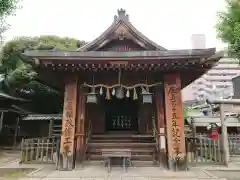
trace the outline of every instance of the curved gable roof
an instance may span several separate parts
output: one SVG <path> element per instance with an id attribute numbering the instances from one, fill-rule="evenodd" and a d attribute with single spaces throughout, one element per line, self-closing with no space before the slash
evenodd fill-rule
<path id="1" fill-rule="evenodd" d="M 112 33 L 118 29 L 118 27 L 122 25 L 126 27 L 131 34 L 132 35 L 139 41 L 152 47 L 148 50 L 161 50 L 165 51 L 168 50 L 159 45 L 148 38 L 144 35 L 131 24 L 129 20 L 129 16 L 126 14 L 125 10 L 121 9 L 119 10 L 118 11 L 118 17 L 117 14 L 114 18 L 114 21 L 111 26 L 98 37 L 96 39 L 82 47 L 77 50 L 80 51 L 92 51 L 96 47 L 96 43 L 97 44 L 104 42 Z"/>

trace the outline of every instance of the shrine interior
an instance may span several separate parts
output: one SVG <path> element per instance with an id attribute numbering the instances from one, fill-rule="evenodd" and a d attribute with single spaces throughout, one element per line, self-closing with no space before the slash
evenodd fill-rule
<path id="1" fill-rule="evenodd" d="M 105 114 L 105 131 L 108 132 L 117 132 L 121 131 L 128 132 L 138 132 L 138 120 L 139 100 L 134 100 L 130 98 L 124 97 L 123 99 L 119 99 L 116 97 L 114 97 L 109 100 L 104 100 Z"/>

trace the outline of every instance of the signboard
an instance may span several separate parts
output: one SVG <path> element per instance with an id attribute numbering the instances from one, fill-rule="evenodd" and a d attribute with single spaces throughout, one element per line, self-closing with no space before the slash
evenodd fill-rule
<path id="1" fill-rule="evenodd" d="M 171 74 L 169 75 L 165 75 L 164 78 L 164 87 L 165 93 L 164 91 L 165 96 L 166 120 L 167 134 L 168 154 L 171 159 L 185 158 L 185 139 L 184 132 L 183 113 L 181 97 L 181 82 L 179 74 Z"/>
<path id="2" fill-rule="evenodd" d="M 77 78 L 69 78 L 65 86 L 64 103 L 63 116 L 62 125 L 61 144 L 60 149 L 60 153 L 65 155 L 66 156 L 71 156 L 73 155 L 74 145 L 75 128 L 76 110 L 77 90 Z"/>

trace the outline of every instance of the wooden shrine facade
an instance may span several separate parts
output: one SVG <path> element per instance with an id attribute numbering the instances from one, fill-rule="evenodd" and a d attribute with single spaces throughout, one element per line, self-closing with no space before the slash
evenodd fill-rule
<path id="1" fill-rule="evenodd" d="M 150 134 L 155 130 L 156 139 L 159 148 L 168 153 L 169 162 L 175 159 L 181 159 L 185 157 L 185 141 L 183 123 L 182 110 L 181 89 L 186 86 L 199 77 L 212 67 L 214 63 L 220 59 L 221 55 L 215 53 L 215 48 L 208 49 L 168 50 L 158 45 L 146 37 L 135 28 L 129 21 L 129 17 L 123 9 L 120 9 L 111 26 L 95 40 L 73 52 L 47 51 L 27 51 L 22 55 L 25 60 L 34 66 L 42 80 L 64 92 L 64 101 L 62 125 L 61 144 L 60 152 L 61 156 L 62 168 L 68 170 L 74 168 L 74 160 L 77 159 L 83 161 L 86 144 L 86 137 L 89 137 L 89 132 L 94 133 L 104 133 L 107 131 L 114 131 L 117 125 L 116 131 L 135 131 L 140 134 Z"/>

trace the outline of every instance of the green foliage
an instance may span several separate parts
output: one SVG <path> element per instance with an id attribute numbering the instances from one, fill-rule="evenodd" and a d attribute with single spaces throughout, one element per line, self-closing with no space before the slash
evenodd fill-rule
<path id="1" fill-rule="evenodd" d="M 68 51 L 75 50 L 79 47 L 85 44 L 85 42 L 81 41 L 71 38 L 66 37 L 62 38 L 57 36 L 42 36 L 38 37 L 18 37 L 8 42 L 2 47 L 0 73 L 4 74 L 4 80 L 5 88 L 9 92 L 16 92 L 29 99 L 36 100 L 40 105 L 42 101 L 48 100 L 52 98 L 55 100 L 50 102 L 56 102 L 56 98 L 57 92 L 51 88 L 37 81 L 36 82 L 37 74 L 32 68 L 31 65 L 27 64 L 23 62 L 20 56 L 25 50 L 61 50 Z M 52 103 L 48 103 L 49 106 Z"/>
<path id="2" fill-rule="evenodd" d="M 219 20 L 216 26 L 218 32 L 218 36 L 221 40 L 229 45 L 229 51 L 233 56 L 240 57 L 240 0 L 226 0 L 227 6 L 226 5 L 226 10 L 218 14 L 218 18 Z"/>
<path id="3" fill-rule="evenodd" d="M 17 67 L 23 63 L 20 57 L 20 54 L 24 52 L 26 50 L 53 50 L 51 49 L 60 50 L 75 50 L 85 44 L 86 44 L 86 42 L 77 40 L 72 38 L 65 37 L 63 38 L 56 36 L 42 36 L 38 37 L 18 37 L 8 42 L 3 46 L 2 51 L 2 55 L 1 62 L 2 66 L 1 69 L 2 73 L 7 74 L 11 74 L 11 72 L 17 68 Z M 25 69 L 29 70 L 29 67 Z"/>
<path id="4" fill-rule="evenodd" d="M 18 7 L 19 0 L 1 0 L 0 3 L 0 17 L 5 17 L 10 15 L 14 13 L 14 12 Z"/>
<path id="5" fill-rule="evenodd" d="M 188 109 L 185 107 L 183 107 L 183 118 L 185 119 L 187 116 Z"/>
<path id="6" fill-rule="evenodd" d="M 8 25 L 6 21 L 6 17 L 13 14 L 15 11 L 15 10 L 19 8 L 19 4 L 20 0 L 0 0 L 0 22 L 1 20 L 0 25 L 0 37 L 2 42 L 3 37 L 3 33 L 8 29 Z"/>

